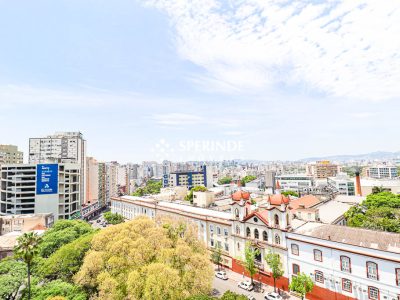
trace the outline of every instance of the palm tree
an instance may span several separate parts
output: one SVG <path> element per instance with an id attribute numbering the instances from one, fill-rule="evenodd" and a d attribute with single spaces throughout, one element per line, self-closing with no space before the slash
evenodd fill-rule
<path id="1" fill-rule="evenodd" d="M 33 259 L 38 252 L 38 245 L 40 241 L 41 237 L 37 233 L 33 232 L 29 232 L 24 234 L 17 239 L 18 243 L 14 250 L 16 257 L 20 258 L 27 264 L 28 286 L 28 299 L 31 299 L 31 288 L 30 281 L 31 271 L 31 267 Z"/>

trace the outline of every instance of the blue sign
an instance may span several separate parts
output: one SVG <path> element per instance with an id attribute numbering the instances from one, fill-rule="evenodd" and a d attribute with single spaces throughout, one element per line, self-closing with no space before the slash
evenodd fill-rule
<path id="1" fill-rule="evenodd" d="M 58 164 L 38 164 L 37 167 L 36 190 L 36 195 L 57 194 L 58 192 Z"/>

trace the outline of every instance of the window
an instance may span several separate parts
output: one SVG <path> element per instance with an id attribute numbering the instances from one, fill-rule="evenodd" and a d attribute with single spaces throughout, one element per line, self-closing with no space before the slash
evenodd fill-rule
<path id="1" fill-rule="evenodd" d="M 239 211 L 237 207 L 235 210 L 235 217 L 238 218 L 239 218 Z"/>
<path id="2" fill-rule="evenodd" d="M 322 251 L 317 249 L 314 249 L 314 260 L 317 261 L 322 262 Z"/>
<path id="3" fill-rule="evenodd" d="M 248 226 L 246 229 L 246 236 L 249 237 L 251 236 L 250 228 Z"/>
<path id="4" fill-rule="evenodd" d="M 211 225 L 210 225 L 209 229 L 210 227 L 210 232 L 213 233 L 214 231 L 214 227 L 215 226 Z"/>
<path id="5" fill-rule="evenodd" d="M 368 287 L 368 297 L 369 297 L 368 299 L 374 300 L 378 300 L 379 298 L 379 289 L 374 287 Z"/>
<path id="6" fill-rule="evenodd" d="M 216 228 L 217 230 L 217 234 L 220 235 L 221 235 L 221 228 L 217 226 Z"/>
<path id="7" fill-rule="evenodd" d="M 229 244 L 227 243 L 225 243 L 224 247 L 225 245 L 225 251 L 229 252 Z"/>
<path id="8" fill-rule="evenodd" d="M 259 233 L 257 229 L 255 229 L 254 232 L 254 237 L 255 239 L 259 239 Z"/>
<path id="9" fill-rule="evenodd" d="M 342 290 L 348 292 L 352 293 L 352 282 L 348 279 L 344 279 L 343 277 L 342 282 Z"/>
<path id="10" fill-rule="evenodd" d="M 211 247 L 214 247 L 214 240 L 212 239 L 210 239 L 210 243 Z"/>
<path id="11" fill-rule="evenodd" d="M 239 235 L 240 235 L 240 228 L 238 224 L 236 227 L 236 234 Z"/>
<path id="12" fill-rule="evenodd" d="M 400 286 L 400 268 L 396 268 L 395 270 L 396 278 L 396 284 L 399 288 Z"/>
<path id="13" fill-rule="evenodd" d="M 300 273 L 300 269 L 299 265 L 295 264 L 292 265 L 293 274 L 296 275 Z"/>
<path id="14" fill-rule="evenodd" d="M 263 231 L 263 239 L 264 241 L 268 241 L 268 233 L 265 231 Z"/>
<path id="15" fill-rule="evenodd" d="M 322 272 L 320 271 L 315 271 L 315 281 L 320 283 L 324 283 L 324 277 Z"/>
<path id="16" fill-rule="evenodd" d="M 279 245 L 280 243 L 280 238 L 278 234 L 276 234 L 275 237 L 275 244 Z"/>
<path id="17" fill-rule="evenodd" d="M 217 241 L 217 247 L 220 249 L 222 249 L 222 245 L 221 241 Z"/>
<path id="18" fill-rule="evenodd" d="M 240 243 L 238 241 L 237 246 L 238 251 L 240 251 Z"/>
<path id="19" fill-rule="evenodd" d="M 228 236 L 228 229 L 224 228 L 224 235 L 227 236 Z"/>
<path id="20" fill-rule="evenodd" d="M 368 262 L 366 263 L 367 273 L 367 277 L 370 279 L 379 280 L 378 275 L 378 265 L 376 263 L 372 262 Z M 373 297 L 372 299 L 374 299 Z"/>
<path id="21" fill-rule="evenodd" d="M 340 259 L 341 271 L 347 272 L 351 273 L 351 261 L 349 257 L 345 256 L 341 256 Z"/>
<path id="22" fill-rule="evenodd" d="M 297 244 L 291 244 L 291 252 L 293 255 L 297 255 L 298 257 L 299 253 L 299 248 Z"/>
<path id="23" fill-rule="evenodd" d="M 279 226 L 279 217 L 276 213 L 274 216 L 275 226 Z"/>

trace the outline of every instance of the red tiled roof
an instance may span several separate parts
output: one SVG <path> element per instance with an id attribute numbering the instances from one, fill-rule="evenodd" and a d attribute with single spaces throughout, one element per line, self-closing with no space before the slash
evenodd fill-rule
<path id="1" fill-rule="evenodd" d="M 271 205 L 275 205 L 288 204 L 289 202 L 289 198 L 281 194 L 274 194 L 276 195 L 269 196 L 268 201 Z"/>
<path id="2" fill-rule="evenodd" d="M 294 210 L 298 209 L 300 206 L 304 206 L 304 208 L 309 208 L 321 202 L 320 201 L 317 197 L 316 197 L 312 195 L 307 195 L 305 196 L 291 201 L 289 207 Z"/>
<path id="3" fill-rule="evenodd" d="M 263 222 L 267 225 L 268 225 L 268 211 L 266 210 L 262 211 L 255 211 L 250 214 L 243 219 L 243 221 L 246 221 L 252 218 L 253 217 L 257 217 Z"/>
<path id="4" fill-rule="evenodd" d="M 250 193 L 242 191 L 236 191 L 236 192 L 232 194 L 232 200 L 237 201 L 239 201 L 243 199 L 244 200 L 249 200 L 250 198 Z"/>

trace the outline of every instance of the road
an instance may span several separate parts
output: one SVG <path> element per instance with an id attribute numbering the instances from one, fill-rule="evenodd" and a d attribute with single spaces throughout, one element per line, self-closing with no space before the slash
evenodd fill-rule
<path id="1" fill-rule="evenodd" d="M 273 287 L 262 284 L 262 288 L 265 292 L 246 291 L 238 287 L 238 283 L 243 280 L 248 280 L 250 279 L 246 277 L 243 279 L 243 276 L 237 273 L 233 272 L 229 270 L 225 270 L 228 276 L 228 280 L 224 280 L 214 277 L 213 284 L 213 295 L 218 297 L 222 295 L 229 290 L 236 293 L 244 295 L 250 295 L 254 296 L 258 300 L 264 300 L 265 293 L 269 292 L 273 292 Z M 283 299 L 288 300 L 299 300 L 299 298 L 291 296 L 287 294 L 283 296 Z"/>

